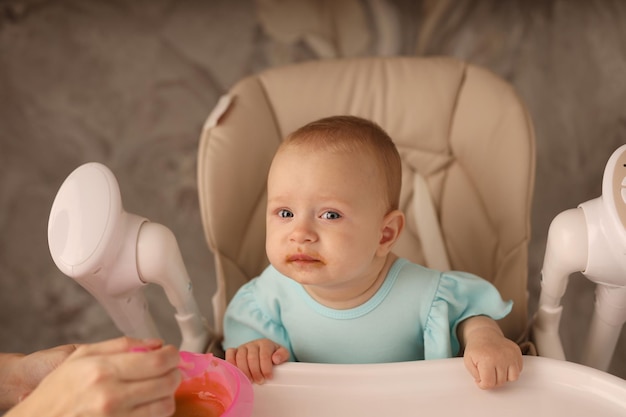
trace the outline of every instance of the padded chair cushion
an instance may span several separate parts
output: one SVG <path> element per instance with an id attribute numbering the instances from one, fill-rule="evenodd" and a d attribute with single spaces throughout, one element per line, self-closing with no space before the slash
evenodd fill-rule
<path id="1" fill-rule="evenodd" d="M 264 250 L 265 232 L 266 177 L 275 149 L 287 134 L 310 121 L 331 115 L 348 114 L 371 119 L 383 127 L 396 142 L 403 161 L 403 181 L 400 207 L 407 214 L 407 225 L 395 248 L 397 254 L 418 263 L 425 262 L 418 232 L 412 203 L 413 173 L 417 171 L 425 179 L 432 196 L 452 269 L 472 272 L 494 283 L 504 298 L 514 300 L 514 311 L 499 323 L 506 335 L 516 341 L 525 332 L 527 320 L 527 249 L 530 236 L 530 211 L 533 188 L 535 156 L 533 128 L 528 112 L 510 85 L 487 70 L 450 58 L 377 57 L 316 61 L 270 69 L 240 81 L 227 93 L 234 99 L 216 125 L 205 126 L 201 137 L 198 165 L 200 204 L 208 244 L 215 256 L 218 290 L 213 299 L 216 331 L 221 334 L 223 313 L 227 303 L 242 284 L 260 273 L 268 263 Z"/>

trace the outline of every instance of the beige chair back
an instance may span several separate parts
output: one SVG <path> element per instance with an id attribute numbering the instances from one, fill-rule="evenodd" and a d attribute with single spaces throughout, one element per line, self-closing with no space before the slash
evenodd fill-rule
<path id="1" fill-rule="evenodd" d="M 535 153 L 533 127 L 527 110 L 510 85 L 489 71 L 452 58 L 376 57 L 316 61 L 270 69 L 240 81 L 229 91 L 209 118 L 201 136 L 198 160 L 199 197 L 206 238 L 216 260 L 217 291 L 213 298 L 215 329 L 221 335 L 223 314 L 227 303 L 242 284 L 259 274 L 268 264 L 265 252 L 266 175 L 276 148 L 287 134 L 310 121 L 331 115 L 348 114 L 371 119 L 383 127 L 395 141 L 403 160 L 403 183 L 400 208 L 407 214 L 407 225 L 394 249 L 396 253 L 413 261 L 430 266 L 424 250 L 440 233 L 445 259 L 451 268 L 476 274 L 495 284 L 504 299 L 514 300 L 513 312 L 499 323 L 506 335 L 515 341 L 525 333 L 527 322 L 527 263 L 530 234 L 530 212 L 534 181 Z M 424 199 L 412 197 L 420 187 L 429 192 L 430 201 L 424 210 L 413 203 Z M 427 217 L 429 204 L 434 218 Z"/>

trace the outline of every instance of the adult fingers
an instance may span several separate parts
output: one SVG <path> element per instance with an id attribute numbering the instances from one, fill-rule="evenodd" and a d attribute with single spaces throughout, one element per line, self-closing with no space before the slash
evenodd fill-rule
<path id="1" fill-rule="evenodd" d="M 160 376 L 154 378 L 132 381 L 122 380 L 117 374 L 117 370 L 111 371 L 110 363 L 99 358 L 90 357 L 73 363 L 87 373 L 82 376 L 82 385 L 77 385 L 65 399 L 66 405 L 76 410 L 81 408 L 86 414 L 95 416 L 166 415 L 160 411 L 150 411 L 154 408 L 174 411 L 171 407 L 165 406 L 174 401 L 174 396 L 176 389 L 180 383 L 181 375 L 178 369 L 174 369 Z M 77 374 L 76 369 L 72 368 L 68 370 L 74 378 Z M 80 384 L 81 378 L 73 381 Z M 143 410 L 149 410 L 152 414 L 148 414 Z M 47 389 L 50 393 L 52 388 L 48 386 Z"/>
<path id="2" fill-rule="evenodd" d="M 163 342 L 159 339 L 135 339 L 127 337 L 118 338 L 96 343 L 82 345 L 77 348 L 75 353 L 71 356 L 75 357 L 79 357 L 127 352 L 133 349 L 141 349 L 150 350 L 157 349 L 162 346 Z"/>
<path id="3" fill-rule="evenodd" d="M 130 412 L 129 417 L 169 417 L 173 415 L 175 411 L 175 400 L 170 397 L 165 397 L 149 403 L 142 404 L 136 407 Z"/>
<path id="4" fill-rule="evenodd" d="M 133 409 L 145 405 L 160 401 L 164 399 L 174 399 L 174 394 L 181 381 L 181 374 L 176 368 L 159 377 L 127 383 L 123 385 L 123 397 L 121 401 L 129 408 Z"/>
<path id="5" fill-rule="evenodd" d="M 48 351 L 58 353 L 64 353 L 69 355 L 70 354 L 76 351 L 81 345 L 79 344 L 66 344 L 64 345 L 59 345 L 48 349 Z"/>
<path id="6" fill-rule="evenodd" d="M 179 351 L 173 346 L 169 345 L 158 349 L 145 352 L 125 352 L 111 355 L 106 358 L 117 370 L 120 378 L 127 381 L 140 380 L 154 378 L 165 374 L 176 369 L 180 361 Z"/>

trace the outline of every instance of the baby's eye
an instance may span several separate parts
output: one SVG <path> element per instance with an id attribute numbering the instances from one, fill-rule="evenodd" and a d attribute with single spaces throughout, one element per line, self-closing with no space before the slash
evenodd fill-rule
<path id="1" fill-rule="evenodd" d="M 324 212 L 321 217 L 324 219 L 331 220 L 333 220 L 341 218 L 341 216 L 339 213 L 332 211 L 326 211 L 328 212 Z"/>
<path id="2" fill-rule="evenodd" d="M 290 211 L 286 209 L 282 209 L 277 212 L 278 216 L 282 218 L 291 218 L 293 217 L 293 213 Z"/>

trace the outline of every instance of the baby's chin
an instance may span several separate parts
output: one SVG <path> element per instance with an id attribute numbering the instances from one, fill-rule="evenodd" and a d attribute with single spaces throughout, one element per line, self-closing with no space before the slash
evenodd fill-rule
<path id="1" fill-rule="evenodd" d="M 289 276 L 296 280 L 307 279 L 314 279 L 319 276 L 321 272 L 325 266 L 322 262 L 316 261 L 293 261 L 285 263 L 284 269 L 285 271 L 285 275 Z"/>
<path id="2" fill-rule="evenodd" d="M 319 262 L 298 263 L 292 262 L 288 263 L 286 262 L 281 265 L 275 265 L 275 268 L 283 275 L 302 285 L 309 286 L 320 285 L 327 281 L 326 276 L 322 271 L 325 265 Z"/>

